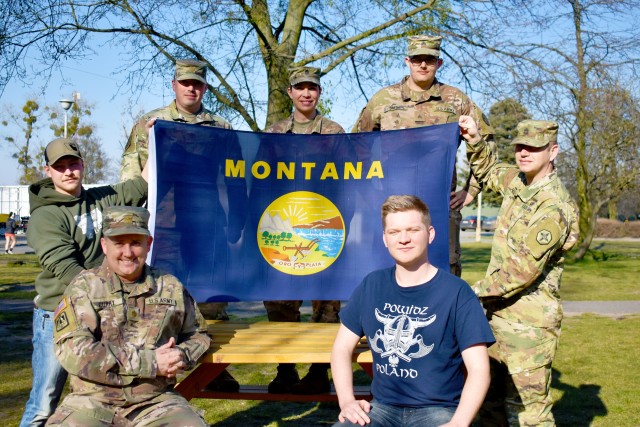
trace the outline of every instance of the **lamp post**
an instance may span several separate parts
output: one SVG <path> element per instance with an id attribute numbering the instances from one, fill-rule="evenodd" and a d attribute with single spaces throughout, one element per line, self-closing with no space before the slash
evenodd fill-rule
<path id="1" fill-rule="evenodd" d="M 61 106 L 65 111 L 64 122 L 64 137 L 67 138 L 67 112 L 75 102 L 74 100 L 64 99 L 63 99 L 59 101 L 59 102 Z"/>

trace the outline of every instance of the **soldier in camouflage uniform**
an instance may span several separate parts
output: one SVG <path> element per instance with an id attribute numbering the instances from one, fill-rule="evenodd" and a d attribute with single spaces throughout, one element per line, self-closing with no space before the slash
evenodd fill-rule
<path id="1" fill-rule="evenodd" d="M 104 263 L 99 267 L 80 273 L 67 288 L 54 316 L 54 341 L 57 358 L 70 375 L 71 394 L 67 395 L 47 424 L 71 426 L 157 426 L 161 425 L 208 426 L 201 416 L 173 388 L 178 372 L 194 368 L 199 358 L 209 349 L 210 339 L 206 332 L 206 323 L 188 292 L 178 279 L 146 265 L 145 260 L 152 241 L 147 224 L 150 213 L 144 208 L 118 206 L 104 209 L 101 244 L 105 255 Z"/>
<path id="2" fill-rule="evenodd" d="M 291 69 L 289 77 L 290 85 L 286 90 L 294 105 L 294 111 L 289 117 L 274 124 L 267 128 L 264 132 L 271 133 L 320 134 L 341 134 L 345 131 L 339 124 L 321 115 L 316 108 L 322 89 L 320 83 L 320 69 L 311 67 L 300 67 Z M 276 378 L 269 385 L 269 392 L 274 393 L 314 394 L 330 391 L 330 385 L 328 374 L 329 364 L 316 363 L 311 365 L 309 372 L 301 381 L 294 364 L 279 364 Z M 270 321 L 299 322 L 301 300 L 293 301 L 263 301 Z M 339 323 L 340 301 L 328 301 L 314 300 L 312 304 L 313 311 L 312 322 L 329 323 Z"/>
<path id="3" fill-rule="evenodd" d="M 131 131 L 122 157 L 120 171 L 120 180 L 122 181 L 140 176 L 141 171 L 148 158 L 148 138 L 145 124 L 152 118 L 183 123 L 196 124 L 231 129 L 231 125 L 222 118 L 214 114 L 203 106 L 202 101 L 207 88 L 206 75 L 206 64 L 200 61 L 190 60 L 177 60 L 175 66 L 175 73 L 172 82 L 172 87 L 175 94 L 175 100 L 167 106 L 156 109 L 141 116 Z"/>
<path id="4" fill-rule="evenodd" d="M 222 118 L 214 114 L 203 106 L 203 98 L 207 89 L 206 74 L 206 63 L 194 60 L 176 60 L 175 71 L 172 83 L 172 88 L 175 94 L 175 100 L 167 106 L 156 109 L 143 115 L 137 122 L 132 129 L 122 156 L 120 175 L 120 181 L 140 176 L 141 166 L 146 163 L 148 156 L 148 130 L 144 127 L 150 119 L 159 119 L 177 122 L 232 129 L 231 125 Z M 229 320 L 226 310 L 228 303 L 224 302 L 199 303 L 199 308 L 207 320 Z M 225 371 L 209 387 L 216 390 L 229 391 L 237 391 L 240 385 Z M 193 242 L 187 237 L 184 245 L 191 246 Z"/>
<path id="5" fill-rule="evenodd" d="M 382 89 L 372 97 L 362 111 L 354 127 L 353 132 L 381 131 L 403 129 L 457 122 L 460 115 L 471 115 L 481 126 L 481 135 L 485 141 L 492 141 L 494 132 L 480 109 L 462 92 L 457 88 L 443 84 L 437 80 L 436 73 L 443 63 L 440 54 L 441 37 L 421 36 L 411 36 L 408 41 L 408 51 L 405 61 L 410 73 L 400 82 Z M 461 208 L 472 201 L 481 189 L 471 176 L 463 190 L 456 192 L 457 184 L 457 175 L 454 169 L 451 187 L 449 230 L 449 257 L 451 273 L 461 277 L 460 246 L 460 237 Z"/>
<path id="6" fill-rule="evenodd" d="M 553 162 L 558 153 L 557 134 L 558 124 L 550 121 L 525 120 L 517 125 L 518 136 L 513 140 L 518 167 L 497 163 L 491 149 L 478 135 L 476 124 L 472 118 L 464 117 L 460 119 L 461 132 L 468 142 L 467 148 L 473 173 L 486 187 L 502 194 L 504 199 L 499 213 L 492 248 L 492 254 L 486 277 L 472 286 L 484 305 L 497 342 L 489 349 L 492 365 L 492 384 L 481 414 L 481 425 L 542 426 L 555 426 L 550 393 L 552 365 L 561 329 L 562 310 L 559 292 L 564 256 L 576 243 L 578 236 L 577 207 L 557 175 Z"/>

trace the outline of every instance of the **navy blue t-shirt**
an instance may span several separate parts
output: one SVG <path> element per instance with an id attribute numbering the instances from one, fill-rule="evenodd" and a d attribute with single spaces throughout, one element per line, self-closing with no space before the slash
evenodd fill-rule
<path id="1" fill-rule="evenodd" d="M 492 344 L 495 340 L 478 299 L 466 282 L 448 272 L 439 269 L 436 274 L 429 282 L 414 287 L 400 287 L 395 280 L 395 267 L 371 272 L 354 291 L 348 304 L 340 312 L 341 323 L 358 336 L 366 336 L 373 355 L 373 373 L 372 394 L 377 401 L 385 404 L 412 407 L 436 406 L 443 407 L 457 407 L 464 382 L 462 350 L 479 343 Z"/>

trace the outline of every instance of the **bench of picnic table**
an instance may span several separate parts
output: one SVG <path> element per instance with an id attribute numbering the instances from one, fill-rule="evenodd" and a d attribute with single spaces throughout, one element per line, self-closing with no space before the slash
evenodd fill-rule
<path id="1" fill-rule="evenodd" d="M 266 385 L 241 385 L 239 392 L 228 392 L 204 390 L 207 385 L 231 364 L 326 363 L 330 363 L 330 353 L 340 324 L 285 322 L 257 322 L 253 323 L 229 321 L 208 321 L 208 331 L 212 338 L 210 349 L 196 368 L 175 387 L 188 400 L 196 398 L 294 401 L 337 401 L 337 396 L 334 389 L 327 393 L 310 395 L 282 394 L 269 393 Z M 354 352 L 353 361 L 359 364 L 368 375 L 372 377 L 372 356 L 364 339 L 359 344 Z M 357 399 L 371 399 L 369 386 L 356 386 L 354 389 Z"/>

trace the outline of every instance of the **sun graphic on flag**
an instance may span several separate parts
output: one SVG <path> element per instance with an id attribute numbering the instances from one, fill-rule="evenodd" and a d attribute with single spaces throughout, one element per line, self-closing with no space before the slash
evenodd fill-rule
<path id="1" fill-rule="evenodd" d="M 304 223 L 308 219 L 309 215 L 304 209 L 304 207 L 297 204 L 289 205 L 284 208 L 283 212 L 287 218 L 291 219 L 291 224 L 294 226 L 300 223 Z"/>
<path id="2" fill-rule="evenodd" d="M 316 193 L 305 191 L 298 191 L 285 194 L 272 202 L 264 212 L 258 225 L 257 236 L 258 245 L 265 260 L 274 268 L 284 273 L 295 275 L 308 275 L 317 273 L 329 267 L 339 256 L 344 246 L 346 230 L 344 220 L 339 210 L 328 198 Z"/>

